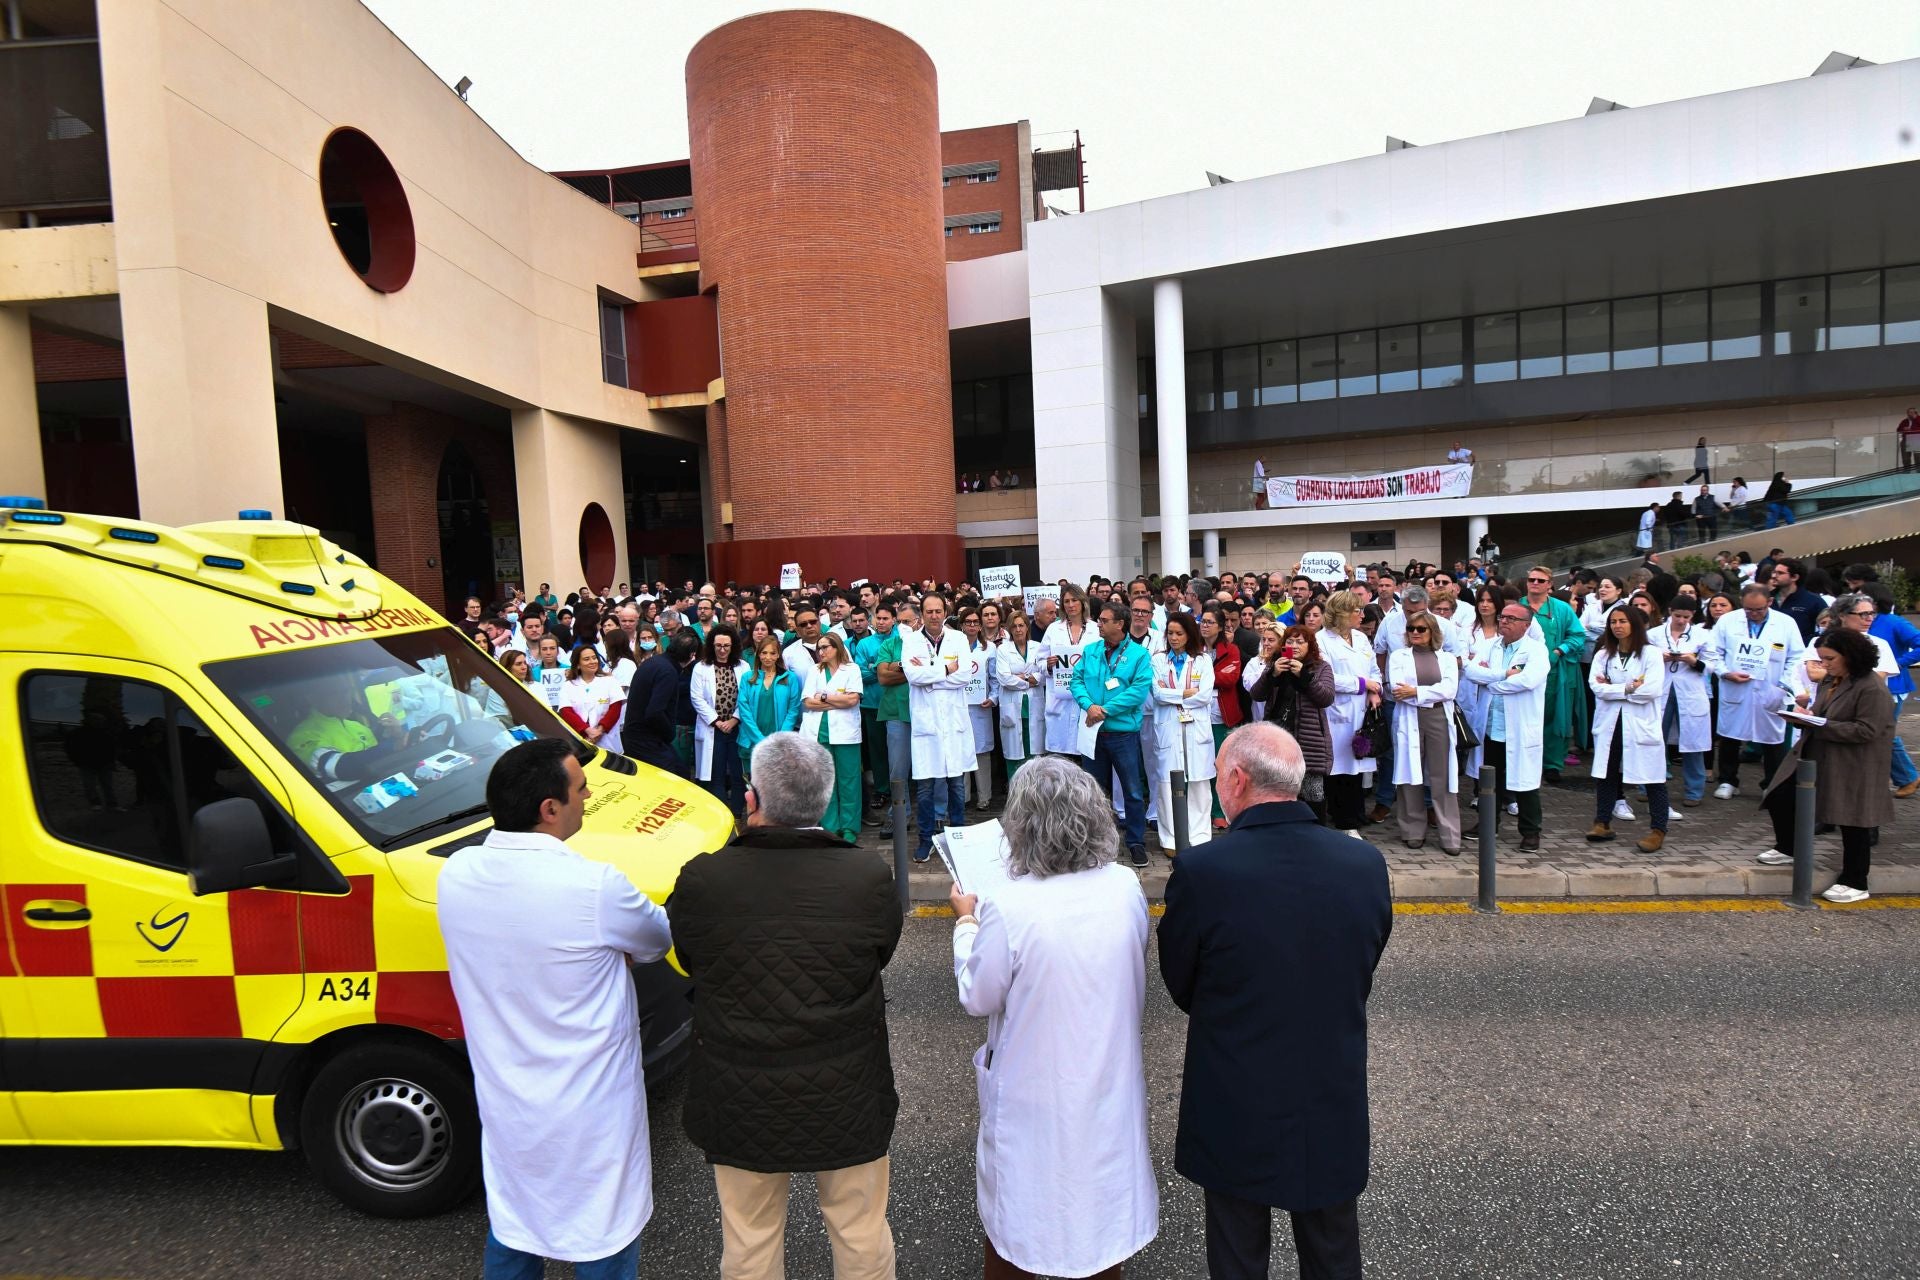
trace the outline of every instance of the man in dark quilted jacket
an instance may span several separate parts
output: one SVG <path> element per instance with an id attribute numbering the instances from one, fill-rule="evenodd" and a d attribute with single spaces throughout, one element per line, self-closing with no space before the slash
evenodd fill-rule
<path id="1" fill-rule="evenodd" d="M 746 793 L 747 831 L 728 847 L 687 863 L 668 902 L 678 959 L 695 984 L 692 1061 L 683 1116 L 686 1133 L 714 1167 L 723 1231 L 722 1280 L 777 1280 L 782 1276 L 790 1172 L 814 1171 L 838 1280 L 894 1280 L 896 1256 L 886 1213 L 889 1179 L 888 1151 L 898 1107 L 888 1045 L 882 973 L 901 935 L 901 918 L 890 870 L 881 859 L 819 828 L 835 779 L 827 749 L 795 732 L 777 732 L 755 746 L 753 780 Z"/>

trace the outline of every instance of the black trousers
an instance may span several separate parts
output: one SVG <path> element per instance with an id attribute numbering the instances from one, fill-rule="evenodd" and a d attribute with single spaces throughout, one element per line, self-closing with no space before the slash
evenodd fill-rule
<path id="1" fill-rule="evenodd" d="M 1836 879 L 1839 884 L 1864 891 L 1869 888 L 1873 827 L 1839 825 L 1842 842 L 1842 868 Z M 1789 779 L 1767 794 L 1762 802 L 1772 822 L 1776 849 L 1787 854 L 1793 853 L 1798 800 L 1798 792 L 1793 780 Z"/>
<path id="2" fill-rule="evenodd" d="M 1205 1193 L 1205 1225 L 1209 1280 L 1268 1280 L 1273 1208 L 1209 1189 Z M 1356 1200 L 1328 1208 L 1290 1212 L 1301 1280 L 1361 1280 L 1362 1268 Z"/>
<path id="3" fill-rule="evenodd" d="M 1716 773 L 1718 782 L 1738 786 L 1741 753 L 1747 745 L 1744 741 L 1723 736 L 1717 739 Z M 1762 754 L 1762 769 L 1761 784 L 1764 788 L 1790 750 L 1788 743 L 1784 740 L 1778 743 L 1758 744 Z"/>
<path id="4" fill-rule="evenodd" d="M 1325 779 L 1325 822 L 1333 828 L 1343 830 L 1356 830 L 1365 825 L 1366 793 L 1360 774 L 1328 774 Z"/>

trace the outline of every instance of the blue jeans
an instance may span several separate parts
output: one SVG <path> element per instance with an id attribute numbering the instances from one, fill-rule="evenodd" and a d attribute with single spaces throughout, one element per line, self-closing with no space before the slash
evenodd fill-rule
<path id="1" fill-rule="evenodd" d="M 1084 755 L 1076 758 L 1094 776 L 1104 796 L 1111 793 L 1116 772 L 1121 781 L 1125 810 L 1123 829 L 1124 842 L 1129 848 L 1145 846 L 1145 785 L 1139 731 L 1116 731 L 1101 729 L 1096 742 L 1096 754 L 1090 762 Z"/>
<path id="2" fill-rule="evenodd" d="M 710 766 L 711 780 L 702 784 L 708 791 L 722 800 L 737 817 L 744 809 L 744 773 L 738 741 L 738 731 L 724 733 L 715 729 L 710 746 Z"/>
<path id="3" fill-rule="evenodd" d="M 1709 752 L 1679 752 L 1683 779 L 1683 795 L 1686 800 L 1697 801 L 1703 798 L 1707 782 Z M 1677 741 L 1679 734 L 1679 711 L 1676 699 L 1669 696 L 1663 714 L 1663 733 L 1672 734 Z"/>
<path id="4" fill-rule="evenodd" d="M 1892 742 L 1892 756 L 1891 779 L 1895 786 L 1904 786 L 1914 781 L 1920 774 L 1906 748 L 1899 733 L 1899 719 L 1902 708 L 1909 695 L 1895 695 L 1893 715 L 1895 731 Z"/>
<path id="5" fill-rule="evenodd" d="M 1793 525 L 1796 521 L 1789 504 L 1776 502 L 1766 504 L 1766 522 L 1763 528 L 1772 529 L 1778 524 Z"/>
<path id="6" fill-rule="evenodd" d="M 489 1229 L 483 1261 L 483 1280 L 540 1280 L 545 1274 L 545 1259 L 537 1255 L 511 1248 L 499 1242 Z M 607 1258 L 573 1263 L 575 1280 L 635 1280 L 641 1244 L 640 1238 L 636 1237 L 629 1245 Z"/>
<path id="7" fill-rule="evenodd" d="M 923 860 L 930 855 L 934 835 L 948 827 L 962 827 L 966 826 L 964 802 L 965 773 L 951 778 L 920 779 L 915 782 L 917 808 L 918 840 L 916 858 Z"/>

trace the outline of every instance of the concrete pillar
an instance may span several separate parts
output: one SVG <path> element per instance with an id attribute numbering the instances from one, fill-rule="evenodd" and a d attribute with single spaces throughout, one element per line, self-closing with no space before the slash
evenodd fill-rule
<path id="1" fill-rule="evenodd" d="M 1155 370 L 1160 510 L 1160 567 L 1162 574 L 1177 574 L 1191 571 L 1187 443 L 1184 316 L 1182 284 L 1178 278 L 1157 280 L 1153 288 L 1155 349 Z"/>
<path id="2" fill-rule="evenodd" d="M 1031 340 L 1035 409 L 1035 495 L 1041 580 L 1086 580 L 1092 573 L 1127 579 L 1142 569 L 1141 491 L 1135 317 L 1124 300 L 1091 284 L 1052 293 L 1034 307 Z"/>
<path id="3" fill-rule="evenodd" d="M 23 308 L 0 307 L 0 494 L 47 497 L 47 491 L 42 452 L 28 312 Z"/>
<path id="4" fill-rule="evenodd" d="M 1217 578 L 1220 572 L 1220 531 L 1216 528 L 1208 528 L 1202 531 L 1202 571 L 1205 576 Z"/>
<path id="5" fill-rule="evenodd" d="M 260 300 L 181 269 L 122 271 L 120 305 L 140 518 L 170 525 L 233 518 L 240 508 L 267 508 L 284 517 L 271 346 L 266 305 Z"/>
<path id="6" fill-rule="evenodd" d="M 515 410 L 512 419 L 514 457 L 522 563 L 526 583 L 549 581 L 560 596 L 585 584 L 598 590 L 602 583 L 589 583 L 581 554 L 581 524 L 590 504 L 599 504 L 612 526 L 615 540 L 615 566 L 608 582 L 630 579 L 621 454 L 617 427 L 572 418 L 544 409 Z"/>
<path id="7" fill-rule="evenodd" d="M 1480 541 L 1488 532 L 1488 518 L 1484 515 L 1474 515 L 1468 517 L 1467 532 L 1467 556 L 1472 557 L 1475 553 Z"/>

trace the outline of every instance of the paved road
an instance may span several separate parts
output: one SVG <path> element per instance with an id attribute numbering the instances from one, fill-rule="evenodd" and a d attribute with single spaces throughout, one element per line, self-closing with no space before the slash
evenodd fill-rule
<path id="1" fill-rule="evenodd" d="M 1920 1140 L 1913 1107 L 1920 1070 L 1920 912 L 1892 910 L 1797 914 L 1401 918 L 1376 990 L 1374 1028 L 1375 1179 L 1361 1206 L 1371 1278 L 1379 1279 L 1909 1277 L 1920 1275 Z M 292 1157 L 225 1152 L 0 1150 L 0 1275 L 116 1277 L 467 1277 L 477 1275 L 483 1216 L 477 1204 L 431 1222 L 392 1223 L 360 1218 L 326 1198 Z M 913 920 L 891 974 L 892 1034 L 904 1107 L 894 1149 L 893 1219 L 907 1279 L 979 1275 L 972 1175 L 973 1092 L 967 1061 L 981 1031 L 954 1006 L 944 960 L 949 921 Z M 1203 1275 L 1199 1195 L 1170 1169 L 1183 1023 L 1154 978 L 1149 982 L 1148 1070 L 1163 1199 L 1161 1237 L 1127 1269 L 1137 1279 Z M 642 1277 L 716 1276 L 719 1238 L 710 1178 L 678 1134 L 679 1089 L 668 1085 L 653 1111 L 659 1208 L 646 1237 Z M 800 1280 L 831 1274 L 817 1213 L 803 1210 L 792 1224 L 788 1273 Z M 1275 1274 L 1293 1275 L 1289 1246 L 1280 1246 Z"/>

